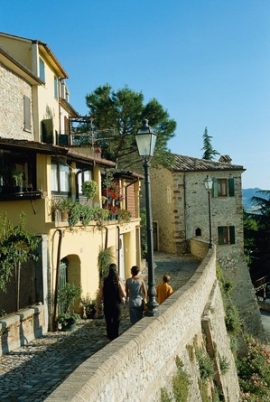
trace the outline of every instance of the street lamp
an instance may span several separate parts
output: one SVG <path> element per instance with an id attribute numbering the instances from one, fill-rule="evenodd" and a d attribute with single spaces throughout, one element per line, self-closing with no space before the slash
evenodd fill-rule
<path id="1" fill-rule="evenodd" d="M 208 200 L 209 218 L 209 248 L 212 248 L 213 246 L 212 233 L 212 225 L 211 206 L 211 194 L 213 183 L 213 182 L 212 178 L 207 175 L 206 179 L 204 180 L 204 184 L 206 189 L 208 192 Z"/>
<path id="2" fill-rule="evenodd" d="M 148 120 L 144 119 L 141 127 L 139 128 L 135 137 L 139 154 L 142 158 L 144 162 L 143 164 L 144 168 L 145 176 L 145 191 L 146 209 L 147 243 L 147 251 L 148 273 L 148 302 L 147 304 L 148 308 L 144 315 L 149 316 L 154 316 L 158 315 L 158 309 L 157 311 L 158 304 L 156 300 L 156 290 L 154 278 L 153 255 L 153 232 L 152 219 L 151 200 L 150 181 L 150 177 L 149 170 L 151 166 L 150 160 L 153 155 L 156 141 L 156 134 L 154 130 L 148 125 Z"/>

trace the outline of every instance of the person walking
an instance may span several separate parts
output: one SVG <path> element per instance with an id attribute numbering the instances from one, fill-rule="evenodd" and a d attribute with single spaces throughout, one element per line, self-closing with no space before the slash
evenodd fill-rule
<path id="1" fill-rule="evenodd" d="M 140 320 L 143 316 L 143 301 L 146 299 L 147 295 L 146 287 L 145 283 L 143 279 L 139 277 L 140 270 L 138 266 L 133 266 L 131 269 L 131 278 L 126 279 L 126 293 L 129 300 L 129 310 L 130 320 L 133 325 Z"/>
<path id="2" fill-rule="evenodd" d="M 121 305 L 122 301 L 122 298 L 126 297 L 126 292 L 124 287 L 119 278 L 116 264 L 110 264 L 108 276 L 101 281 L 98 298 L 98 307 L 97 309 L 99 314 L 100 304 L 103 299 L 104 310 L 104 314 L 105 318 L 107 335 L 110 341 L 111 341 L 119 336 L 119 328 L 121 317 L 122 309 Z"/>
<path id="3" fill-rule="evenodd" d="M 159 304 L 161 304 L 173 293 L 173 289 L 168 283 L 170 280 L 171 279 L 169 275 L 165 274 L 163 277 L 163 282 L 162 282 L 156 287 L 157 295 L 157 300 Z"/>

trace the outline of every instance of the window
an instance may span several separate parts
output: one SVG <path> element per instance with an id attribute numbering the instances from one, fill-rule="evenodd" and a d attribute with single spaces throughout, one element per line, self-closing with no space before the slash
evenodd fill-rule
<path id="1" fill-rule="evenodd" d="M 25 95 L 23 99 L 24 115 L 24 130 L 27 131 L 31 131 L 31 113 L 30 102 L 30 98 L 26 96 Z"/>
<path id="2" fill-rule="evenodd" d="M 213 181 L 213 197 L 230 197 L 234 196 L 234 178 L 232 178 L 226 179 L 228 178 L 218 179 L 214 178 Z"/>
<path id="3" fill-rule="evenodd" d="M 54 76 L 54 98 L 57 99 L 58 99 L 58 80 L 56 76 Z"/>
<path id="4" fill-rule="evenodd" d="M 39 62 L 39 77 L 44 83 L 45 81 L 45 64 L 44 62 L 40 57 Z"/>
<path id="5" fill-rule="evenodd" d="M 220 245 L 231 244 L 235 244 L 235 227 L 233 226 L 220 226 L 222 227 L 218 227 L 218 244 Z"/>
<path id="6" fill-rule="evenodd" d="M 23 151 L 19 152 L 11 151 L 1 150 L 0 157 L 0 185 L 5 187 L 5 191 L 9 191 L 9 188 L 14 187 L 15 184 L 14 179 L 14 173 L 23 173 L 23 187 L 27 188 L 29 191 L 36 190 L 36 157 L 34 153 Z"/>
<path id="7" fill-rule="evenodd" d="M 92 180 L 92 172 L 88 170 L 87 171 L 83 171 L 79 173 L 78 172 L 77 179 L 78 191 L 79 195 L 82 195 L 82 183 L 84 183 L 86 181 Z M 79 168 L 77 171 L 79 172 Z"/>
<path id="8" fill-rule="evenodd" d="M 70 184 L 69 180 L 70 168 L 68 165 L 64 164 L 60 161 L 52 160 L 51 169 L 51 191 L 57 193 L 64 193 L 66 194 L 70 192 Z"/>

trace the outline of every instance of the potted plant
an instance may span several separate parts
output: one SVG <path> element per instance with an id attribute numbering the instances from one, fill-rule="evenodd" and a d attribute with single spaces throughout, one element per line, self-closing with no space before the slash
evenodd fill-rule
<path id="1" fill-rule="evenodd" d="M 69 214 L 74 203 L 70 198 L 60 198 L 59 200 L 55 200 L 54 203 L 54 209 L 60 211 L 62 220 L 67 222 Z"/>
<path id="2" fill-rule="evenodd" d="M 103 222 L 108 219 L 110 212 L 108 209 L 105 209 L 103 208 L 98 207 L 94 209 L 94 219 L 99 227 L 101 227 L 103 226 Z"/>
<path id="3" fill-rule="evenodd" d="M 87 199 L 93 199 L 97 192 L 97 188 L 98 188 L 97 184 L 98 183 L 93 180 L 89 180 L 82 183 L 82 191 L 83 195 L 87 197 Z"/>
<path id="4" fill-rule="evenodd" d="M 76 203 L 72 203 L 72 204 L 70 207 L 68 215 L 68 221 L 70 226 L 72 227 L 76 225 L 80 220 L 81 219 L 82 205 L 78 202 L 74 202 Z"/>
<path id="5" fill-rule="evenodd" d="M 70 283 L 66 283 L 65 285 L 58 290 L 58 300 L 60 307 L 62 311 L 58 318 L 58 324 L 61 330 L 65 331 L 74 329 L 76 325 L 76 321 L 80 318 L 79 314 L 75 313 L 74 310 L 75 300 L 80 296 L 81 292 L 81 288 L 75 285 Z"/>
<path id="6" fill-rule="evenodd" d="M 96 301 L 95 299 L 91 299 L 91 298 L 88 293 L 86 296 L 81 298 L 81 303 L 83 307 L 83 318 L 87 319 L 85 318 L 91 319 L 95 318 L 96 312 Z"/>
<path id="7" fill-rule="evenodd" d="M 86 226 L 90 221 L 94 219 L 95 213 L 95 209 L 87 205 L 81 205 L 81 209 L 80 213 L 81 213 L 80 217 L 81 223 L 82 221 L 83 226 Z"/>
<path id="8" fill-rule="evenodd" d="M 21 172 L 16 172 L 12 175 L 12 179 L 13 178 L 15 183 L 15 187 L 17 187 L 17 190 L 20 192 L 24 191 L 23 190 L 23 173 Z"/>
<path id="9" fill-rule="evenodd" d="M 119 209 L 117 213 L 118 221 L 119 223 L 124 222 L 130 222 L 131 216 L 131 212 L 126 209 Z"/>

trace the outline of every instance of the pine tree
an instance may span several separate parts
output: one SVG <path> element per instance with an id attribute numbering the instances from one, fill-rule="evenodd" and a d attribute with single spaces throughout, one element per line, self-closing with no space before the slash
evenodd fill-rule
<path id="1" fill-rule="evenodd" d="M 217 155 L 220 155 L 217 151 L 213 149 L 211 142 L 212 136 L 211 137 L 208 133 L 207 127 L 205 127 L 205 130 L 203 136 L 203 148 L 200 150 L 204 150 L 204 152 L 202 158 L 203 159 L 209 160 L 213 160 Z"/>
<path id="2" fill-rule="evenodd" d="M 167 142 L 174 137 L 174 132 L 176 128 L 176 122 L 170 118 L 168 112 L 160 105 L 156 99 L 152 99 L 145 105 L 142 92 L 138 93 L 126 87 L 117 91 L 113 91 L 110 85 L 107 84 L 99 87 L 91 93 L 86 96 L 86 103 L 90 110 L 90 115 L 93 120 L 94 129 L 98 134 L 98 138 L 102 151 L 102 155 L 106 158 L 118 162 L 118 166 L 121 162 L 123 168 L 126 161 L 131 164 L 132 160 L 138 159 L 137 147 L 136 145 L 135 136 L 144 119 L 148 119 L 149 125 L 157 132 L 157 138 L 155 152 L 155 160 L 166 165 L 170 156 L 170 152 L 167 147 Z"/>

